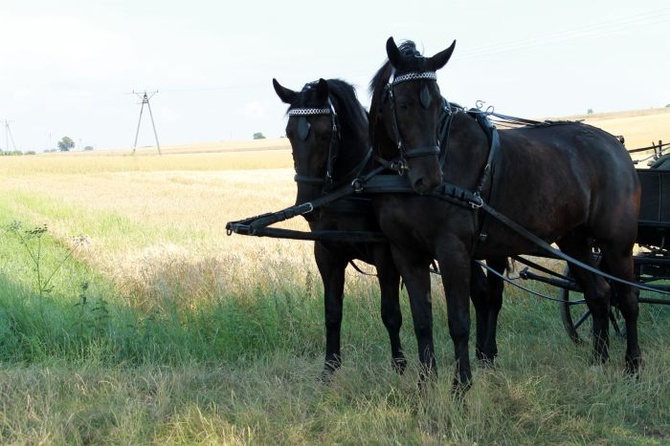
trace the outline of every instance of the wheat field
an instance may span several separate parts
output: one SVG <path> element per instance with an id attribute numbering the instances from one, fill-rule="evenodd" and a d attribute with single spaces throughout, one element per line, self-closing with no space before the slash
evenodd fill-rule
<path id="1" fill-rule="evenodd" d="M 54 204 L 59 203 L 76 209 L 84 215 L 88 212 L 119 213 L 136 223 L 157 230 L 146 240 L 131 240 L 121 243 L 100 237 L 91 239 L 90 258 L 114 275 L 128 273 L 121 270 L 147 255 L 175 255 L 191 257 L 234 255 L 244 259 L 247 251 L 253 252 L 253 259 L 259 259 L 258 252 L 280 252 L 284 249 L 300 252 L 300 262 L 309 254 L 309 243 L 250 238 L 238 236 L 227 237 L 224 230 L 225 222 L 284 208 L 293 204 L 295 194 L 290 147 L 287 139 L 236 142 L 215 142 L 163 147 L 159 156 L 155 147 L 140 148 L 134 153 L 132 149 L 40 154 L 34 156 L 2 157 L 0 165 L 0 184 L 5 191 L 35 195 Z M 624 135 L 628 149 L 647 146 L 664 139 L 670 143 L 670 108 L 576 116 L 549 119 L 578 119 L 617 135 Z M 87 231 L 76 221 L 51 219 L 45 222 L 61 238 Z M 187 241 L 173 240 L 170 234 L 161 234 L 169 227 L 180 232 Z M 285 223 L 295 229 L 308 228 L 301 218 Z M 649 153 L 633 155 L 637 159 L 644 159 Z M 33 215 L 38 223 L 41 216 Z"/>
<path id="2" fill-rule="evenodd" d="M 402 338 L 411 366 L 402 378 L 391 371 L 386 334 L 379 316 L 379 298 L 375 280 L 348 269 L 343 333 L 344 365 L 329 388 L 314 380 L 323 364 L 323 293 L 309 242 L 225 234 L 226 222 L 284 208 L 295 202 L 292 159 L 287 139 L 230 143 L 203 143 L 157 148 L 61 153 L 0 157 L 0 225 L 5 227 L 18 220 L 27 228 L 45 225 L 52 240 L 43 246 L 44 268 L 53 269 L 53 253 L 73 251 L 73 258 L 54 274 L 50 290 L 43 295 L 34 291 L 35 267 L 23 246 L 5 232 L 0 259 L 0 444 L 483 444 L 666 444 L 670 439 L 668 309 L 649 305 L 641 311 L 641 342 L 646 361 L 642 380 L 633 383 L 620 373 L 625 342 L 613 339 L 611 366 L 589 366 L 590 345 L 574 346 L 562 328 L 555 302 L 544 301 L 507 287 L 500 322 L 500 359 L 496 370 L 475 369 L 475 384 L 464 402 L 450 396 L 451 352 L 444 299 L 435 299 L 435 334 L 441 377 L 429 395 L 417 392 L 417 353 L 406 296 L 402 300 L 404 321 Z M 670 138 L 670 109 L 575 116 L 625 139 L 630 149 Z M 307 231 L 306 222 L 297 217 L 280 226 Z M 434 296 L 443 295 L 438 279 L 434 279 Z"/>

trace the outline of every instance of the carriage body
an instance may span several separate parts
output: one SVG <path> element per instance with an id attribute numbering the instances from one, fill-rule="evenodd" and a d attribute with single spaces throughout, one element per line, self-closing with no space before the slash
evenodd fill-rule
<path id="1" fill-rule="evenodd" d="M 670 170 L 652 169 L 637 169 L 642 189 L 637 241 L 638 245 L 648 247 L 654 251 L 658 250 L 667 251 L 670 247 Z"/>

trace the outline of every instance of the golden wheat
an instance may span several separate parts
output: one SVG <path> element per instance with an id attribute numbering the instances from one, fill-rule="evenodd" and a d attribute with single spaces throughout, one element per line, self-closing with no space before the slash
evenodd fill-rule
<path id="1" fill-rule="evenodd" d="M 162 148 L 162 156 L 153 148 L 139 148 L 133 156 L 131 149 L 47 154 L 2 158 L 0 165 L 0 186 L 6 194 L 15 195 L 14 206 L 17 217 L 38 224 L 48 224 L 49 230 L 62 240 L 81 234 L 89 236 L 89 245 L 80 255 L 120 283 L 152 285 L 161 281 L 157 275 L 175 273 L 184 279 L 196 280 L 197 274 L 215 275 L 228 286 L 248 284 L 255 275 L 266 274 L 274 267 L 297 274 L 314 271 L 310 242 L 226 235 L 225 222 L 288 207 L 296 200 L 290 147 L 286 139 L 230 143 L 206 143 Z M 629 149 L 661 139 L 670 127 L 670 109 L 588 115 L 581 118 L 614 134 L 625 134 Z M 307 226 L 302 218 L 295 218 L 278 226 L 307 231 Z M 37 198 L 59 210 L 40 211 L 28 200 Z M 111 231 L 106 226 L 123 228 L 123 224 L 134 225 L 145 230 Z M 201 271 L 194 271 L 192 265 L 200 265 Z"/>

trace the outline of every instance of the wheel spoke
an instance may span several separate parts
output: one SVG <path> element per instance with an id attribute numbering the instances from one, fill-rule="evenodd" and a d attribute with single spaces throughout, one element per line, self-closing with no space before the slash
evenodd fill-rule
<path id="1" fill-rule="evenodd" d="M 577 329 L 589 318 L 591 314 L 590 310 L 588 310 L 582 314 L 575 322 L 574 325 L 575 329 Z"/>

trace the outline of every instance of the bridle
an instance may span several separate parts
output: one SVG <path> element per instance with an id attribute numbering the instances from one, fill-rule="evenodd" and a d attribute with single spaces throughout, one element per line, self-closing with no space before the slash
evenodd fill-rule
<path id="1" fill-rule="evenodd" d="M 391 111 L 392 121 L 391 136 L 395 141 L 399 154 L 399 162 L 389 164 L 402 176 L 408 169 L 408 159 L 440 154 L 439 140 L 436 145 L 423 147 L 411 148 L 407 148 L 404 144 L 399 130 L 395 99 L 394 87 L 399 84 L 405 82 L 424 80 L 437 81 L 437 74 L 433 71 L 426 71 L 422 72 L 412 72 L 397 76 L 392 73 L 391 78 L 384 88 L 384 98 L 381 104 L 381 108 L 388 101 Z M 432 100 L 426 87 L 420 92 L 420 100 L 424 108 L 428 108 Z"/>
<path id="2" fill-rule="evenodd" d="M 326 107 L 318 108 L 297 107 L 289 109 L 287 113 L 289 117 L 298 118 L 297 129 L 297 137 L 305 141 L 309 136 L 310 124 L 307 120 L 308 117 L 317 116 L 330 116 L 330 122 L 331 134 L 328 146 L 327 161 L 324 177 L 296 174 L 293 179 L 299 184 L 314 186 L 314 194 L 320 186 L 320 198 L 328 197 L 331 192 L 339 190 L 344 186 L 356 181 L 373 157 L 373 151 L 370 146 L 362 157 L 347 173 L 337 172 L 338 178 L 334 179 L 336 165 L 342 144 L 342 136 L 340 123 L 333 101 L 329 95 Z M 353 208 L 357 213 L 361 206 L 355 204 L 360 200 L 350 197 L 343 197 L 336 203 L 331 203 L 327 206 L 331 212 L 338 212 L 351 213 Z M 319 200 L 318 196 L 312 196 L 312 200 Z M 313 209 L 303 214 L 313 214 Z M 311 89 L 311 83 L 304 88 Z M 339 168 L 343 167 L 340 161 Z M 305 215 L 305 218 L 310 219 Z"/>
<path id="3" fill-rule="evenodd" d="M 324 192 L 331 188 L 333 181 L 333 167 L 339 151 L 339 143 L 341 136 L 338 124 L 338 117 L 332 102 L 328 97 L 328 107 L 320 108 L 292 108 L 287 113 L 289 117 L 297 117 L 302 119 L 298 124 L 299 137 L 306 141 L 309 134 L 310 124 L 305 118 L 315 116 L 330 116 L 331 122 L 331 136 L 328 149 L 328 155 L 325 176 L 324 178 L 296 174 L 293 179 L 299 183 L 303 183 L 317 186 L 322 184 Z M 310 86 L 305 87 L 310 89 Z"/>

